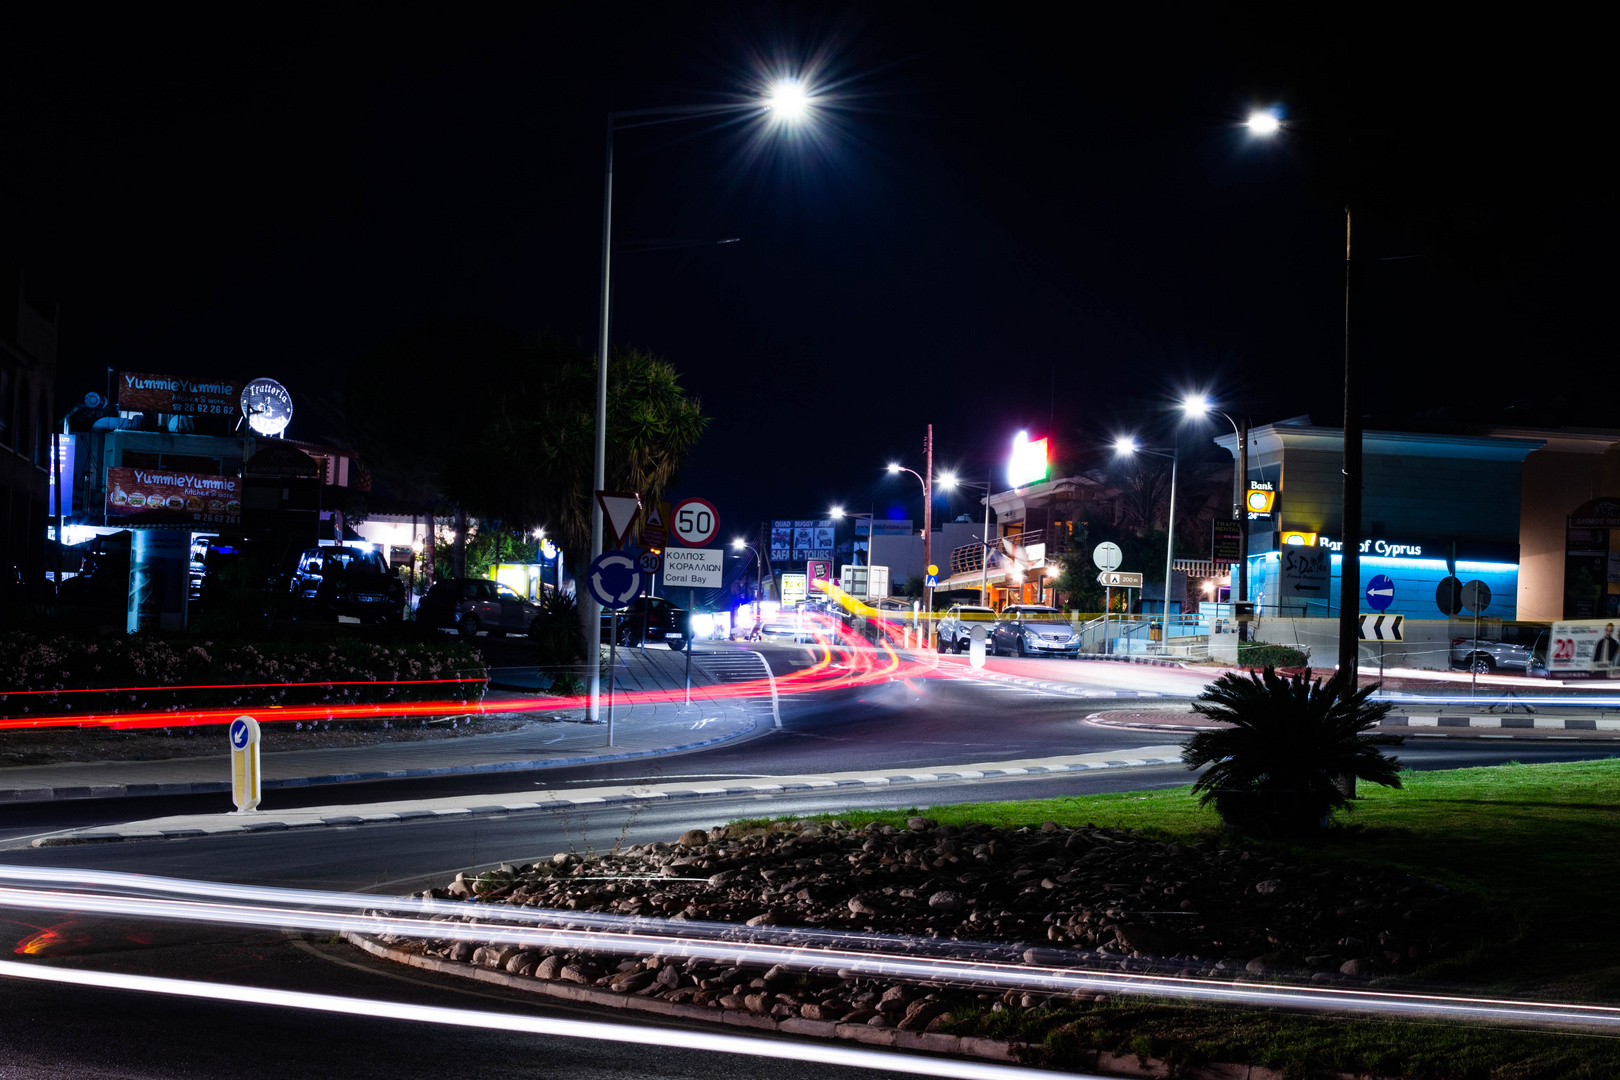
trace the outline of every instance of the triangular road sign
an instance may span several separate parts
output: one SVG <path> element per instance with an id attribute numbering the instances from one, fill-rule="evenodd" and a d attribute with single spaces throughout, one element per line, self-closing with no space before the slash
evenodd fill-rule
<path id="1" fill-rule="evenodd" d="M 639 493 L 598 491 L 596 497 L 603 511 L 607 532 L 614 541 L 614 549 L 622 548 L 641 507 L 641 499 Z"/>

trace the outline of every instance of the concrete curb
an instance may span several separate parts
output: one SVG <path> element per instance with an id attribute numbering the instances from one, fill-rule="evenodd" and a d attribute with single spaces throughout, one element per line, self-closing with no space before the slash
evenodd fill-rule
<path id="1" fill-rule="evenodd" d="M 781 1020 L 737 1010 L 669 1002 L 571 983 L 540 979 L 404 951 L 349 930 L 340 935 L 349 943 L 374 956 L 429 971 L 481 981 L 576 1004 L 777 1033 L 856 1042 L 866 1046 L 1018 1064 L 1030 1050 L 1027 1045 L 1000 1040 L 795 1018 Z M 1181 1078 L 1185 1080 L 1288 1080 L 1284 1071 L 1257 1066 L 1216 1063 L 1203 1066 L 1178 1066 L 1158 1059 L 1101 1051 L 1082 1051 L 1080 1067 L 1113 1076 L 1135 1078 Z M 1357 1074 L 1321 1073 L 1332 1080 L 1383 1080 Z"/>
<path id="2" fill-rule="evenodd" d="M 632 804 L 831 790 L 864 790 L 945 781 L 1069 773 L 1153 765 L 1181 764 L 1180 757 L 1122 757 L 1095 762 L 1036 764 L 983 769 L 951 768 L 891 775 L 873 774 L 861 777 L 809 782 L 787 777 L 785 782 L 741 785 L 703 790 L 678 789 L 598 795 L 517 802 L 497 801 L 514 796 L 485 796 L 492 801 L 469 806 L 384 810 L 388 803 L 329 808 L 333 815 L 292 822 L 225 813 L 207 816 L 209 827 L 154 828 L 152 823 L 134 822 L 125 825 L 72 830 L 32 840 L 31 847 L 50 847 L 76 844 L 231 835 L 254 832 L 387 823 L 458 816 L 485 815 L 628 805 Z"/>
<path id="3" fill-rule="evenodd" d="M 702 741 L 646 750 L 565 758 L 528 760 L 430 768 L 363 771 L 318 776 L 263 780 L 262 790 L 291 789 L 366 781 L 424 778 L 439 776 L 528 771 L 640 759 L 707 748 L 755 733 L 752 726 L 746 730 Z M 0 806 L 45 802 L 107 798 L 229 793 L 232 789 L 229 780 L 218 782 L 171 783 L 62 787 L 58 788 L 0 789 Z"/>
<path id="4" fill-rule="evenodd" d="M 1557 738 L 1543 732 L 1562 731 L 1612 734 L 1620 738 L 1620 719 L 1596 719 L 1519 715 L 1441 716 L 1389 716 L 1374 730 L 1387 730 L 1405 733 L 1412 737 L 1457 734 L 1481 730 L 1523 732 L 1527 734 L 1497 736 L 1511 738 Z M 1216 730 L 1216 725 L 1204 725 L 1138 722 L 1107 719 L 1104 713 L 1087 716 L 1086 721 L 1096 726 L 1117 729 L 1191 734 L 1201 730 Z"/>

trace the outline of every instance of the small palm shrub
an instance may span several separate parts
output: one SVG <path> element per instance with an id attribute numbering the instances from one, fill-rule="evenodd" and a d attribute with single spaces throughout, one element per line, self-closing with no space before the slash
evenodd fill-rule
<path id="1" fill-rule="evenodd" d="M 1342 672 L 1327 680 L 1310 681 L 1309 671 L 1285 679 L 1269 666 L 1261 673 L 1226 673 L 1209 685 L 1194 703 L 1195 712 L 1233 726 L 1199 731 L 1183 745 L 1183 759 L 1189 768 L 1210 767 L 1193 785 L 1205 806 L 1212 803 L 1229 828 L 1262 836 L 1302 836 L 1319 830 L 1334 810 L 1350 806 L 1347 797 L 1335 781 L 1346 776 L 1400 788 L 1398 759 L 1384 754 L 1379 747 L 1402 743 L 1400 735 L 1366 734 L 1394 706 L 1367 700 L 1377 685 L 1351 690 Z"/>
<path id="2" fill-rule="evenodd" d="M 573 593 L 551 592 L 540 602 L 540 610 L 530 629 L 531 638 L 535 644 L 540 666 L 545 667 L 573 664 L 585 654 L 580 628 L 577 601 Z"/>

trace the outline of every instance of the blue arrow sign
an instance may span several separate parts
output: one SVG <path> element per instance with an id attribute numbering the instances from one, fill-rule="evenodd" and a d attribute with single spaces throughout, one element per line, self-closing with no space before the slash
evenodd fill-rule
<path id="1" fill-rule="evenodd" d="M 1365 596 L 1370 607 L 1378 611 L 1384 611 L 1392 605 L 1395 593 L 1395 583 L 1388 575 L 1376 575 L 1370 579 L 1365 592 Z"/>
<path id="2" fill-rule="evenodd" d="M 229 734 L 231 746 L 237 750 L 245 749 L 249 743 L 250 733 L 248 724 L 244 718 L 238 718 L 231 723 Z"/>
<path id="3" fill-rule="evenodd" d="M 617 609 L 626 607 L 641 593 L 642 577 L 637 558 L 624 551 L 606 551 L 592 561 L 587 574 L 587 582 L 590 593 L 604 608 Z"/>

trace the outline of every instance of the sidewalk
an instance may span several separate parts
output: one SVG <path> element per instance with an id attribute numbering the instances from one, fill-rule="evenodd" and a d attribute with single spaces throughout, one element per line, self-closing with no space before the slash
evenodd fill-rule
<path id="1" fill-rule="evenodd" d="M 704 669 L 701 652 L 692 665 L 692 705 L 679 702 L 615 707 L 615 746 L 607 747 L 607 724 L 584 721 L 579 710 L 569 710 L 563 720 L 541 715 L 518 731 L 430 741 L 263 753 L 262 789 L 270 790 L 361 781 L 539 769 L 662 755 L 707 747 L 772 726 L 775 714 L 770 694 L 744 698 L 716 698 L 712 692 L 726 680 Z M 230 792 L 229 751 L 215 755 L 163 760 L 66 763 L 0 768 L 0 805 L 79 799 Z M 624 650 L 616 686 L 623 690 L 683 690 L 685 685 L 685 659 L 664 649 Z M 518 700 L 527 695 L 509 690 L 491 690 L 485 703 L 498 710 L 501 699 Z M 496 669 L 512 673 L 513 685 L 520 685 L 525 669 Z M 274 725 L 266 729 L 273 743 Z"/>

